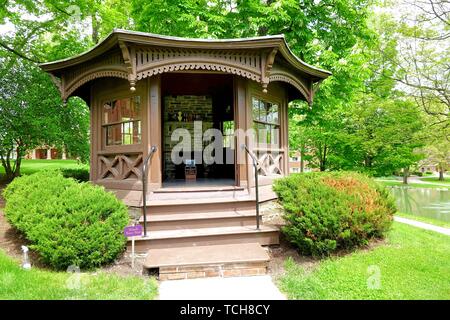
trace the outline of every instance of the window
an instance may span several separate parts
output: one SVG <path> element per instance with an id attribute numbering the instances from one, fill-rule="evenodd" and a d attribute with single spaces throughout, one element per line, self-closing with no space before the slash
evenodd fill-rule
<path id="1" fill-rule="evenodd" d="M 294 156 L 295 157 L 291 157 L 290 160 L 292 162 L 298 162 L 299 161 L 298 157 Z"/>
<path id="2" fill-rule="evenodd" d="M 234 121 L 224 121 L 223 124 L 223 146 L 227 148 L 234 148 Z"/>
<path id="3" fill-rule="evenodd" d="M 258 145 L 264 145 L 274 147 L 279 147 L 280 142 L 279 139 L 279 106 L 276 104 L 264 101 L 253 97 L 252 100 L 252 109 L 254 125 L 255 135 L 256 135 L 255 139 Z"/>
<path id="4" fill-rule="evenodd" d="M 299 168 L 293 167 L 295 168 L 291 168 L 292 171 L 290 172 L 294 173 L 298 173 L 299 172 Z"/>
<path id="5" fill-rule="evenodd" d="M 107 146 L 116 145 L 128 145 L 141 143 L 141 100 L 139 96 L 133 96 L 135 97 L 114 100 L 105 102 L 103 106 L 103 126 L 105 134 Z"/>

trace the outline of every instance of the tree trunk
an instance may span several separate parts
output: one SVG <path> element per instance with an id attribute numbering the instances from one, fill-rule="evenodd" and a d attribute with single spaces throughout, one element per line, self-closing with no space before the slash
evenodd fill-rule
<path id="1" fill-rule="evenodd" d="M 22 159 L 20 155 L 18 154 L 17 153 L 17 157 L 15 161 L 15 169 L 13 173 L 13 176 L 14 178 L 20 176 L 21 172 L 21 163 Z"/>
<path id="2" fill-rule="evenodd" d="M 444 181 L 444 171 L 442 167 L 439 171 L 439 181 Z"/>
<path id="3" fill-rule="evenodd" d="M 304 171 L 304 163 L 303 154 L 304 156 L 303 148 L 301 148 L 300 151 L 300 172 L 303 173 Z"/>
<path id="4" fill-rule="evenodd" d="M 3 167 L 5 171 L 5 175 L 4 179 L 7 181 L 12 181 L 14 178 L 14 171 L 11 166 L 11 156 L 12 150 L 8 150 L 6 153 L 6 157 L 5 158 L 2 154 L 1 158 L 1 162 Z"/>
<path id="5" fill-rule="evenodd" d="M 405 167 L 403 171 L 403 184 L 408 184 L 408 183 L 409 167 Z"/>
<path id="6" fill-rule="evenodd" d="M 9 168 L 5 159 L 3 156 L 3 155 L 0 156 L 1 162 L 5 172 L 5 176 L 3 177 L 5 180 L 9 180 L 10 172 L 9 173 Z"/>
<path id="7" fill-rule="evenodd" d="M 99 25 L 95 13 L 91 15 L 92 21 L 92 40 L 96 45 L 99 41 Z"/>
<path id="8" fill-rule="evenodd" d="M 320 161 L 320 171 L 322 172 L 326 170 L 326 161 L 327 151 L 327 147 L 326 145 L 324 146 L 323 155 Z"/>

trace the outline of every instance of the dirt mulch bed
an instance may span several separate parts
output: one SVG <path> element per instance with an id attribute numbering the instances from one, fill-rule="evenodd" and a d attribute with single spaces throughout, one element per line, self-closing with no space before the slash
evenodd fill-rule
<path id="1" fill-rule="evenodd" d="M 307 270 L 313 270 L 317 266 L 320 261 L 320 259 L 315 258 L 301 255 L 283 236 L 284 235 L 280 234 L 280 246 L 269 246 L 268 251 L 270 258 L 268 269 L 269 274 L 276 280 L 280 278 L 284 274 L 285 270 L 284 266 L 287 259 L 290 258 L 294 260 L 296 264 L 300 265 Z"/>
<path id="2" fill-rule="evenodd" d="M 267 249 L 270 259 L 268 269 L 269 274 L 276 280 L 285 273 L 284 265 L 287 258 L 291 258 L 298 264 L 308 270 L 315 268 L 320 260 L 318 259 L 306 256 L 302 256 L 290 242 L 285 238 L 281 232 L 279 233 L 280 240 L 280 244 L 276 246 L 269 246 Z M 276 199 L 262 203 L 260 206 L 260 211 L 263 217 L 264 224 L 274 225 L 280 229 L 285 223 L 282 217 L 283 209 L 280 203 Z"/>
<path id="3" fill-rule="evenodd" d="M 5 201 L 2 196 L 2 192 L 6 185 L 2 184 L 0 186 L 0 249 L 4 250 L 6 254 L 10 256 L 14 259 L 21 261 L 22 259 L 22 252 L 21 245 L 29 245 L 29 243 L 22 234 L 10 225 L 4 216 L 3 209 L 5 205 Z M 44 265 L 39 261 L 39 257 L 35 252 L 29 251 L 29 257 L 32 264 L 39 267 L 44 268 Z"/>

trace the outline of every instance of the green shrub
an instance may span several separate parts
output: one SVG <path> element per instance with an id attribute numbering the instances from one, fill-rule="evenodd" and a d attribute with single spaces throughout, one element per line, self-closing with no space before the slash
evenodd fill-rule
<path id="1" fill-rule="evenodd" d="M 334 172 L 330 173 L 314 173 L 294 174 L 276 181 L 274 188 L 285 210 L 284 217 L 286 224 L 282 230 L 290 241 L 297 246 L 302 253 L 321 256 L 329 254 L 339 249 L 349 249 L 361 245 L 367 244 L 370 239 L 382 237 L 391 225 L 393 215 L 396 211 L 394 201 L 388 190 L 371 179 L 361 174 L 345 172 Z"/>
<path id="2" fill-rule="evenodd" d="M 79 183 L 72 179 L 67 179 L 58 171 L 42 171 L 31 175 L 17 178 L 4 190 L 4 196 L 6 200 L 5 215 L 9 222 L 24 234 L 31 243 L 31 248 L 39 253 L 43 262 L 57 269 L 64 269 L 71 265 L 89 269 L 112 261 L 123 251 L 126 241 L 122 231 L 129 221 L 127 207 L 111 193 L 106 192 L 102 187 L 92 185 L 88 183 Z"/>
<path id="3" fill-rule="evenodd" d="M 83 168 L 85 167 L 81 168 L 67 168 L 61 169 L 61 171 L 64 177 L 68 178 L 72 178 L 78 181 L 79 182 L 88 182 L 89 180 L 89 168 Z"/>

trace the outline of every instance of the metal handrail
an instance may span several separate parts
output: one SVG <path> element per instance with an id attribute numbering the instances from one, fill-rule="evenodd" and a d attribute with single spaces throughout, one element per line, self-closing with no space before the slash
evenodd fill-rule
<path id="1" fill-rule="evenodd" d="M 255 187 L 256 207 L 256 229 L 259 230 L 260 228 L 260 221 L 259 200 L 259 193 L 258 172 L 258 161 L 256 157 L 248 148 L 245 144 L 242 144 L 242 148 L 247 152 L 252 159 L 255 175 Z"/>
<path id="2" fill-rule="evenodd" d="M 147 216 L 146 203 L 147 183 L 148 168 L 149 162 L 151 159 L 154 153 L 156 152 L 157 148 L 156 146 L 152 146 L 149 153 L 146 157 L 143 162 L 142 175 L 142 189 L 143 197 L 142 195 L 143 203 L 143 207 L 144 227 L 144 237 L 147 236 Z"/>

